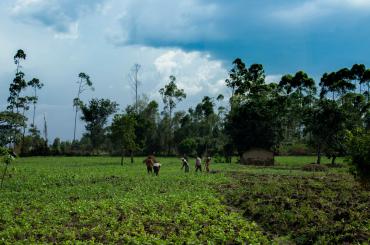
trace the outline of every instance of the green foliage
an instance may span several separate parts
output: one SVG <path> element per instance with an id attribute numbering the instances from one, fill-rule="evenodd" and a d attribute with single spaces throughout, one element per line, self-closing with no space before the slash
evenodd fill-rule
<path id="1" fill-rule="evenodd" d="M 165 87 L 160 89 L 159 92 L 162 96 L 163 102 L 165 105 L 165 110 L 168 110 L 171 117 L 173 109 L 176 107 L 176 104 L 186 98 L 186 95 L 183 89 L 179 89 L 176 84 L 176 78 L 175 76 L 171 76 L 169 77 L 170 81 Z"/>
<path id="2" fill-rule="evenodd" d="M 78 110 L 82 107 L 84 106 L 84 105 L 80 98 L 81 94 L 88 89 L 94 90 L 94 88 L 91 80 L 90 79 L 89 75 L 86 74 L 82 72 L 78 74 L 79 80 L 77 81 L 78 87 L 77 98 L 76 96 L 73 100 L 73 106 L 75 109 L 74 127 L 74 131 L 73 140 L 74 142 L 76 139 L 76 127 Z"/>
<path id="3" fill-rule="evenodd" d="M 216 114 L 214 108 L 216 105 L 213 98 L 205 96 L 200 103 L 198 103 L 195 109 L 190 108 L 187 113 L 185 112 L 180 112 L 176 113 L 173 120 L 174 130 L 174 137 L 179 153 L 184 153 L 188 151 L 192 154 L 206 155 L 223 154 L 223 147 L 226 140 L 226 136 L 224 132 L 223 118 L 221 114 Z M 194 141 L 195 145 L 188 140 Z"/>
<path id="4" fill-rule="evenodd" d="M 32 126 L 29 131 L 31 135 L 24 136 L 22 139 L 22 146 L 20 155 L 23 156 L 41 156 L 48 155 L 49 153 L 49 149 L 47 143 L 43 137 L 41 137 L 40 132 L 37 128 Z"/>
<path id="5" fill-rule="evenodd" d="M 123 158 L 124 150 L 128 151 L 132 153 L 136 148 L 137 147 L 135 142 L 136 138 L 135 131 L 135 127 L 137 123 L 134 117 L 128 114 L 122 115 L 118 115 L 118 114 L 114 116 L 112 124 L 110 127 L 110 132 L 111 130 L 110 136 L 112 140 L 116 147 L 120 149 Z M 120 164 L 123 164 L 122 160 Z"/>
<path id="6" fill-rule="evenodd" d="M 303 71 L 299 71 L 293 76 L 289 74 L 282 77 L 280 82 L 278 86 L 284 90 L 286 94 L 297 93 L 301 96 L 304 94 L 307 95 L 312 95 L 316 93 L 316 90 L 315 81 L 311 78 Z"/>
<path id="7" fill-rule="evenodd" d="M 232 140 L 239 154 L 253 147 L 257 147 L 270 149 L 278 145 L 282 138 L 282 129 L 279 97 L 277 93 L 277 84 L 266 84 L 264 71 L 262 65 L 257 64 L 251 65 L 249 69 L 245 68 L 245 64 L 239 59 L 234 60 L 234 67 L 230 72 L 229 77 L 226 81 L 227 85 L 234 91 L 234 95 L 230 98 L 231 110 L 227 116 L 226 131 Z"/>
<path id="8" fill-rule="evenodd" d="M 3 186 L 4 181 L 8 168 L 9 165 L 13 162 L 14 158 L 12 154 L 10 153 L 8 149 L 1 147 L 0 148 L 0 163 L 3 163 L 5 164 L 5 168 L 3 169 L 3 173 L 1 175 L 1 179 L 0 188 L 4 187 Z M 0 164 L 1 167 L 2 164 Z"/>
<path id="9" fill-rule="evenodd" d="M 176 77 L 171 75 L 170 78 L 169 76 L 170 81 L 169 83 L 165 85 L 165 87 L 160 89 L 159 92 L 161 94 L 164 105 L 164 113 L 166 118 L 168 115 L 168 124 L 163 124 L 167 127 L 167 131 L 166 129 L 167 134 L 164 139 L 166 140 L 167 150 L 167 152 L 168 156 L 171 152 L 171 146 L 173 143 L 173 128 L 172 117 L 173 111 L 178 103 L 182 101 L 182 100 L 186 98 L 186 95 L 183 89 L 179 89 L 176 84 Z"/>
<path id="10" fill-rule="evenodd" d="M 265 76 L 262 64 L 252 64 L 248 69 L 243 61 L 239 57 L 233 61 L 234 67 L 230 70 L 228 79 L 226 79 L 226 86 L 232 89 L 233 95 L 245 95 L 250 92 L 255 93 L 263 90 L 263 86 L 262 86 L 265 82 Z"/>
<path id="11" fill-rule="evenodd" d="M 34 108 L 33 111 L 32 126 L 35 127 L 35 121 L 36 105 L 38 101 L 37 90 L 40 90 L 44 85 L 45 84 L 41 83 L 39 79 L 35 78 L 32 79 L 32 80 L 27 83 L 27 85 L 33 88 L 34 92 L 33 97 L 32 95 L 29 99 L 29 101 L 33 103 Z"/>
<path id="12" fill-rule="evenodd" d="M 318 156 L 317 163 L 320 164 L 321 151 L 325 151 L 329 155 L 335 151 L 339 151 L 343 148 L 342 145 L 344 131 L 346 128 L 345 124 L 346 118 L 345 111 L 342 110 L 335 101 L 331 101 L 326 99 L 321 99 L 316 105 L 315 107 L 309 110 L 306 116 L 305 121 L 306 130 L 312 135 L 313 139 L 313 143 L 317 148 L 317 152 Z"/>
<path id="13" fill-rule="evenodd" d="M 21 137 L 21 128 L 25 126 L 25 124 L 26 118 L 22 115 L 21 114 L 8 111 L 3 111 L 1 112 L 0 113 L 0 146 L 4 146 L 11 143 L 15 143 L 19 141 Z"/>
<path id="14" fill-rule="evenodd" d="M 195 155 L 196 153 L 197 143 L 195 139 L 193 138 L 186 138 L 179 143 L 178 148 L 179 153 L 183 155 L 183 154 L 190 155 Z"/>
<path id="15" fill-rule="evenodd" d="M 328 73 L 330 74 L 326 73 L 322 76 L 320 83 L 321 89 L 320 95 L 321 97 L 325 96 L 328 92 L 332 93 L 332 99 L 335 100 L 336 96 L 336 94 L 341 95 L 345 94 L 348 91 L 354 90 L 357 87 L 350 81 L 353 79 L 353 75 L 350 69 L 346 68 L 343 68 L 336 72 Z"/>
<path id="16" fill-rule="evenodd" d="M 221 203 L 216 191 L 211 187 L 231 181 L 222 174 L 196 174 L 191 172 L 186 175 L 180 170 L 180 159 L 159 159 L 162 164 L 160 177 L 158 178 L 146 174 L 145 164 L 117 166 L 117 158 L 96 157 L 86 158 L 68 157 L 70 158 L 60 158 L 30 158 L 17 160 L 17 176 L 7 181 L 1 194 L 0 211 L 0 240 L 4 243 L 93 243 L 118 244 L 268 244 L 268 240 L 254 222 L 246 220 L 237 212 L 231 210 Z M 211 166 L 218 169 L 228 167 L 220 164 Z"/>
<path id="17" fill-rule="evenodd" d="M 90 137 L 92 145 L 94 150 L 97 150 L 102 143 L 105 135 L 106 130 L 104 126 L 107 123 L 108 117 L 117 111 L 118 104 L 107 99 L 92 99 L 87 106 L 82 103 L 81 110 L 83 115 L 82 115 L 81 119 L 85 121 L 86 125 L 85 127 L 88 132 L 88 136 Z"/>
<path id="18" fill-rule="evenodd" d="M 155 101 L 149 101 L 146 97 L 142 97 L 144 98 L 139 99 L 136 105 L 132 106 L 128 106 L 125 112 L 135 119 L 136 122 L 135 127 L 135 135 L 136 153 L 146 155 L 151 154 L 154 152 L 159 152 L 161 148 L 160 141 L 159 143 L 157 132 L 159 114 L 158 111 L 158 103 Z"/>
<path id="19" fill-rule="evenodd" d="M 359 128 L 347 133 L 346 144 L 350 158 L 352 163 L 356 169 L 356 174 L 366 179 L 370 179 L 370 132 Z"/>
<path id="20" fill-rule="evenodd" d="M 299 143 L 285 144 L 283 144 L 279 146 L 278 150 L 278 154 L 281 155 L 299 156 L 312 155 L 314 152 L 314 150 L 306 144 L 297 142 Z"/>

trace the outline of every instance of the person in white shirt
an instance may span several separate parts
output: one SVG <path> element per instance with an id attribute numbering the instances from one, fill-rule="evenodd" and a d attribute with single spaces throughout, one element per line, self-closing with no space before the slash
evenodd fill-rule
<path id="1" fill-rule="evenodd" d="M 185 169 L 185 173 L 189 172 L 189 165 L 186 159 L 187 158 L 182 158 L 181 161 L 182 159 L 182 164 L 181 171 L 184 167 Z"/>
<path id="2" fill-rule="evenodd" d="M 153 165 L 154 174 L 157 176 L 158 176 L 160 170 L 161 164 L 159 162 L 155 162 Z"/>
<path id="3" fill-rule="evenodd" d="M 197 173 L 199 169 L 201 173 L 202 172 L 201 159 L 202 158 L 198 157 L 196 159 L 195 170 Z"/>

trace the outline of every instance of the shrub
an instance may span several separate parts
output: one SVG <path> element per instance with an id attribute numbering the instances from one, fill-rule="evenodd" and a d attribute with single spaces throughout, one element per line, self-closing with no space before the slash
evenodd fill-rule
<path id="1" fill-rule="evenodd" d="M 296 144 L 288 145 L 281 145 L 278 150 L 280 156 L 281 155 L 286 155 L 297 156 L 312 155 L 313 151 L 310 147 L 305 144 L 301 143 L 294 143 Z"/>
<path id="2" fill-rule="evenodd" d="M 179 146 L 178 144 L 178 149 L 181 154 L 194 155 L 197 145 L 195 139 L 191 138 L 187 138 L 180 142 Z"/>
<path id="3" fill-rule="evenodd" d="M 366 179 L 370 177 L 370 132 L 363 129 L 357 129 L 347 133 L 346 142 L 346 147 L 350 157 L 352 165 L 355 167 L 353 172 L 355 175 Z"/>

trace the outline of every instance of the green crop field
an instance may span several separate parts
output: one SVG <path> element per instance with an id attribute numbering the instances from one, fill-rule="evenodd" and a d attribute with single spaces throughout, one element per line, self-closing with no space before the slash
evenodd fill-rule
<path id="1" fill-rule="evenodd" d="M 306 244 L 315 243 L 369 243 L 370 231 L 369 213 L 370 192 L 359 184 L 347 173 L 348 167 L 343 163 L 344 168 L 334 169 L 329 168 L 324 172 L 306 172 L 301 170 L 301 166 L 314 160 L 308 158 L 294 157 L 279 157 L 275 167 L 250 167 L 233 164 L 214 163 L 210 166 L 214 173 L 194 173 L 194 160 L 190 159 L 191 171 L 187 174 L 180 170 L 181 164 L 178 158 L 159 158 L 162 164 L 159 176 L 148 175 L 142 158 L 136 158 L 134 164 L 126 163 L 120 167 L 120 159 L 111 157 L 34 157 L 17 159 L 12 166 L 0 194 L 0 244 L 28 243 L 61 243 L 74 244 L 78 241 L 83 243 L 158 244 L 174 243 L 181 244 L 269 244 L 275 242 Z"/>

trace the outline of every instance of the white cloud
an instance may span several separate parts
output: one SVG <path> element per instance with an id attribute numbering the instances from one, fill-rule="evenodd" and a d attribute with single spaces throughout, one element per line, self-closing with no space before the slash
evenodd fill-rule
<path id="1" fill-rule="evenodd" d="M 175 75 L 177 78 L 177 83 L 180 88 L 184 89 L 187 95 L 192 96 L 200 94 L 207 94 L 214 95 L 221 92 L 225 87 L 224 79 L 226 78 L 227 72 L 221 61 L 213 60 L 210 55 L 199 52 L 186 52 L 179 49 L 174 50 L 170 50 L 160 55 L 154 62 L 155 68 L 163 79 L 163 81 L 156 86 L 157 91 L 167 83 L 169 75 Z"/>
<path id="2" fill-rule="evenodd" d="M 269 74 L 271 75 L 266 75 L 265 79 L 266 83 L 279 83 L 283 75 L 281 74 Z"/>

